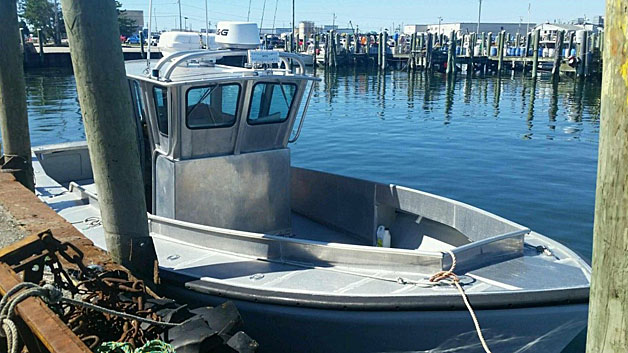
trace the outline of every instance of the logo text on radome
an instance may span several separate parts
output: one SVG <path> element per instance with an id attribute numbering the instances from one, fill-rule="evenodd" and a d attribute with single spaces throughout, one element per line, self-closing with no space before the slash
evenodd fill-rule
<path id="1" fill-rule="evenodd" d="M 227 35 L 229 31 L 229 29 L 218 29 L 216 33 L 217 33 L 217 35 L 223 36 L 227 36 Z"/>

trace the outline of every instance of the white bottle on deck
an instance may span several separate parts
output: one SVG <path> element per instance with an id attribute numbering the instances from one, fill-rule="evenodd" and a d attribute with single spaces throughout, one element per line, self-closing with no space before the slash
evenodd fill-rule
<path id="1" fill-rule="evenodd" d="M 376 233 L 377 241 L 376 247 L 383 247 L 390 248 L 391 244 L 391 235 L 389 230 L 382 225 L 378 226 Z"/>

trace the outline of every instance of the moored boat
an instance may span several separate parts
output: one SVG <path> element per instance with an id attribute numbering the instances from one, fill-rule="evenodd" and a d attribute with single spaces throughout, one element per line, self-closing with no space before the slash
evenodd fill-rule
<path id="1" fill-rule="evenodd" d="M 315 78 L 306 75 L 300 58 L 289 53 L 260 51 L 234 46 L 229 50 L 177 52 L 145 70 L 145 61 L 127 63 L 127 72 L 137 125 L 150 206 L 149 226 L 160 264 L 160 274 L 169 294 L 197 304 L 218 304 L 227 299 L 235 301 L 245 320 L 247 332 L 268 352 L 384 352 L 389 351 L 482 352 L 473 324 L 459 291 L 447 281 L 429 282 L 429 276 L 453 266 L 481 325 L 483 334 L 493 351 L 558 352 L 586 325 L 590 267 L 568 248 L 521 225 L 460 202 L 397 185 L 378 183 L 291 166 L 289 144 L 299 137 Z M 34 148 L 37 195 L 98 245 L 106 249 L 103 230 L 99 223 L 98 195 L 85 142 Z M 216 57 L 247 57 L 245 67 L 214 64 Z M 390 248 L 381 240 L 380 227 L 390 235 Z M 230 43 L 218 33 L 216 43 Z M 296 63 L 294 71 L 289 69 L 291 59 Z"/>

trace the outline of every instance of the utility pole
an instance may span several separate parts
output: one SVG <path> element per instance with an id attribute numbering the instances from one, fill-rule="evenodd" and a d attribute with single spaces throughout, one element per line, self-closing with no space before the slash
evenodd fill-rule
<path id="1" fill-rule="evenodd" d="M 526 28 L 526 33 L 529 33 L 530 20 L 531 16 L 531 3 L 529 3 L 528 6 L 528 20 Z"/>
<path id="2" fill-rule="evenodd" d="M 208 0 L 205 0 L 205 11 L 206 37 L 206 49 L 209 50 L 209 28 L 208 9 Z"/>
<path id="3" fill-rule="evenodd" d="M 604 40 L 602 85 L 597 183 L 593 243 L 592 271 L 587 339 L 587 353 L 608 352 L 628 352 L 628 335 L 625 330 L 628 318 L 628 238 L 628 161 L 628 100 L 628 87 L 625 82 L 626 78 L 618 73 L 625 69 L 628 53 L 625 49 L 628 35 L 625 31 L 626 19 L 628 15 L 628 0 L 606 0 L 605 33 Z"/>
<path id="4" fill-rule="evenodd" d="M 187 23 L 188 17 L 184 17 L 184 30 L 187 31 Z"/>
<path id="5" fill-rule="evenodd" d="M 181 0 L 177 0 L 178 5 L 179 17 L 179 30 L 181 30 L 182 19 L 181 4 Z"/>
<path id="6" fill-rule="evenodd" d="M 23 69 L 22 55 L 20 49 L 20 33 L 18 25 L 16 1 L 0 1 L 0 126 L 2 138 L 2 145 L 4 156 L 0 158 L 0 162 L 6 170 L 11 170 L 16 180 L 30 190 L 34 192 L 33 172 L 31 162 L 31 151 L 26 102 L 26 93 Z"/>
<path id="7" fill-rule="evenodd" d="M 61 0 L 69 40 L 72 44 L 70 48 L 78 95 L 95 183 L 97 187 L 101 215 L 107 249 L 113 260 L 123 265 L 140 277 L 156 279 L 157 260 L 152 240 L 148 233 L 148 225 L 143 182 L 140 165 L 137 133 L 125 70 L 122 49 L 119 42 L 119 32 L 114 1 Z"/>
<path id="8" fill-rule="evenodd" d="M 294 51 L 295 46 L 294 42 L 295 36 L 295 0 L 292 0 L 292 35 L 290 39 L 291 43 L 291 51 Z"/>
<path id="9" fill-rule="evenodd" d="M 438 34 L 440 37 L 441 31 L 441 23 L 443 18 L 440 15 L 438 18 L 439 22 L 438 23 Z M 441 45 L 442 47 L 442 43 L 438 43 Z"/>
<path id="10" fill-rule="evenodd" d="M 478 15 L 478 20 L 476 32 L 477 33 L 479 34 L 480 32 L 481 13 L 482 4 L 482 0 L 479 0 Z"/>

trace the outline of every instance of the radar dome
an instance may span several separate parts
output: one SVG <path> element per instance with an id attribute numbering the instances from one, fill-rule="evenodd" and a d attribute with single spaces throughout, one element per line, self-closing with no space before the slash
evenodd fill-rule
<path id="1" fill-rule="evenodd" d="M 251 49 L 258 48 L 260 44 L 259 31 L 257 24 L 252 22 L 240 22 L 223 21 L 218 22 L 215 41 L 218 46 L 225 49 Z"/>

